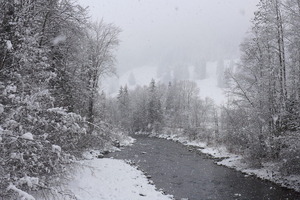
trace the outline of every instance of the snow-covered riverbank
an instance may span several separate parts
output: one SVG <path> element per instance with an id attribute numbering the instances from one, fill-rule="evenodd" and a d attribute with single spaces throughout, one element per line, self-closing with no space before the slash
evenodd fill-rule
<path id="1" fill-rule="evenodd" d="M 225 147 L 217 147 L 209 146 L 204 142 L 198 141 L 194 141 L 190 142 L 188 138 L 183 136 L 165 134 L 155 135 L 155 137 L 161 138 L 174 141 L 181 143 L 185 145 L 194 146 L 200 148 L 198 150 L 205 154 L 207 154 L 213 157 L 223 159 L 216 164 L 221 165 L 243 172 L 247 176 L 253 175 L 258 177 L 264 180 L 268 180 L 284 187 L 292 189 L 296 191 L 300 192 L 300 176 L 292 175 L 287 176 L 283 174 L 279 170 L 278 163 L 274 163 L 268 162 L 262 163 L 262 168 L 254 168 L 248 165 L 245 161 L 243 156 L 230 153 L 228 151 Z"/>
<path id="2" fill-rule="evenodd" d="M 103 156 L 100 151 L 91 150 L 83 154 L 84 160 L 79 161 L 78 163 L 72 170 L 67 178 L 69 180 L 61 185 L 57 186 L 57 189 L 49 193 L 38 193 L 33 200 L 41 199 L 46 200 L 62 199 L 69 200 L 154 200 L 169 200 L 173 198 L 171 195 L 166 195 L 162 192 L 157 190 L 155 186 L 151 183 L 143 173 L 134 166 L 132 166 L 125 161 L 111 158 L 102 158 Z M 120 144 L 122 146 L 131 146 L 136 140 L 128 136 L 121 139 Z M 120 149 L 116 147 L 109 147 L 106 151 L 120 151 Z"/>
<path id="3" fill-rule="evenodd" d="M 169 195 L 165 195 L 161 192 L 156 190 L 155 186 L 151 184 L 145 175 L 135 167 L 122 160 L 107 158 L 98 159 L 99 152 L 95 151 L 89 151 L 83 156 L 88 160 L 82 160 L 72 179 L 67 186 L 67 190 L 74 194 L 77 200 L 141 200 L 169 200 L 173 198 Z M 126 138 L 121 138 L 120 145 L 123 146 L 131 146 L 136 140 L 130 137 L 124 137 Z M 120 149 L 116 148 L 115 149 L 111 149 L 108 151 L 119 151 Z"/>
<path id="4" fill-rule="evenodd" d="M 136 168 L 126 163 L 125 161 L 113 159 L 104 158 L 102 159 L 97 159 L 87 160 L 82 162 L 82 168 L 78 169 L 74 178 L 68 185 L 68 189 L 72 191 L 75 195 L 78 200 L 130 200 L 140 200 L 138 199 L 147 200 L 170 200 L 172 196 L 162 194 L 161 192 L 156 190 L 155 186 L 150 184 L 148 180 L 144 174 Z"/>

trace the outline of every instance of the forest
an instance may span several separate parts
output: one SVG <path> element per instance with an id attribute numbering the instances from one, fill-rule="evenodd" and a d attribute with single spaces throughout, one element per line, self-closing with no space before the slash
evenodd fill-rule
<path id="1" fill-rule="evenodd" d="M 81 153 L 92 148 L 102 149 L 108 144 L 113 144 L 120 136 L 137 133 L 157 135 L 162 134 L 187 136 L 190 141 L 203 141 L 215 146 L 224 145 L 231 152 L 244 156 L 249 165 L 260 168 L 263 162 L 275 162 L 283 175 L 300 175 L 300 119 L 300 0 L 261 0 L 257 7 L 250 31 L 241 45 L 239 64 L 224 70 L 223 86 L 227 97 L 225 105 L 217 105 L 209 98 L 199 98 L 199 90 L 195 82 L 188 80 L 173 80 L 166 84 L 153 79 L 148 86 L 140 86 L 130 91 L 126 85 L 120 87 L 117 97 L 110 97 L 101 90 L 101 81 L 107 76 L 115 75 L 116 50 L 119 44 L 120 27 L 102 21 L 92 22 L 88 15 L 88 10 L 72 0 L 22 0 L 8 1 L 0 0 L 0 163 L 0 198 L 7 199 L 23 191 L 38 190 L 51 190 L 51 186 L 81 157 Z M 203 77 L 203 69 L 199 69 L 199 78 Z"/>
<path id="2" fill-rule="evenodd" d="M 237 65 L 224 70 L 224 80 L 221 81 L 227 96 L 227 102 L 221 106 L 217 106 L 209 99 L 199 99 L 199 91 L 195 83 L 191 81 L 174 81 L 166 85 L 157 83 L 153 80 L 148 87 L 138 88 L 133 91 L 128 91 L 126 86 L 120 89 L 118 98 L 117 98 L 119 117 L 112 116 L 114 125 L 119 122 L 121 127 L 132 132 L 171 132 L 171 134 L 184 134 L 192 140 L 199 139 L 215 145 L 224 145 L 232 152 L 246 156 L 250 164 L 257 167 L 261 166 L 262 162 L 276 161 L 281 172 L 288 175 L 300 173 L 300 144 L 299 125 L 300 77 L 300 0 L 262 0 L 257 7 L 250 31 L 241 45 L 241 58 Z"/>
<path id="3" fill-rule="evenodd" d="M 24 0 L 8 1 L 0 0 L 0 27 L 0 179 L 0 198 L 7 199 L 12 195 L 26 191 L 40 189 L 51 190 L 51 186 L 68 168 L 75 160 L 79 158 L 84 150 L 92 147 L 99 148 L 112 141 L 118 131 L 101 120 L 100 116 L 102 112 L 99 90 L 99 80 L 105 76 L 115 74 L 115 52 L 119 42 L 118 36 L 120 29 L 112 24 L 108 24 L 103 21 L 95 22 L 90 22 L 87 10 L 72 0 L 53 0 L 49 1 L 39 0 Z"/>

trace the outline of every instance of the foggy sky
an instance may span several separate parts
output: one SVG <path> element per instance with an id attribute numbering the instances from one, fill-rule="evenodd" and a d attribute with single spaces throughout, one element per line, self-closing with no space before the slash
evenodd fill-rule
<path id="1" fill-rule="evenodd" d="M 113 23 L 121 28 L 122 32 L 120 36 L 121 43 L 117 55 L 118 64 L 117 65 L 119 72 L 125 71 L 126 69 L 146 65 L 161 65 L 179 62 L 193 63 L 200 59 L 212 60 L 223 59 L 233 59 L 238 57 L 239 44 L 245 36 L 246 31 L 250 29 L 250 23 L 255 7 L 259 0 L 78 0 L 78 2 L 84 6 L 89 6 L 90 14 L 94 20 L 98 20 L 102 19 L 108 23 Z"/>

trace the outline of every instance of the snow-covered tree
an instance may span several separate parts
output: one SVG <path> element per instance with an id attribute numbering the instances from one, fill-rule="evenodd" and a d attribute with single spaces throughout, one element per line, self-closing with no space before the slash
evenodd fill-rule
<path id="1" fill-rule="evenodd" d="M 90 97 L 91 91 L 95 91 L 93 85 L 98 80 L 94 79 L 94 74 L 88 74 L 91 79 L 87 79 L 86 69 L 88 65 L 91 72 L 91 61 L 94 55 L 92 49 L 88 48 L 88 38 L 86 34 L 88 27 L 86 10 L 72 0 L 56 1 L 30 0 L 26 1 L 0 1 L 0 108 L 0 164 L 1 175 L 5 174 L 0 182 L 0 198 L 7 199 L 17 191 L 28 191 L 36 189 L 47 188 L 51 190 L 51 182 L 54 183 L 54 177 L 64 173 L 68 164 L 72 163 L 83 150 L 92 146 L 91 141 L 100 146 L 103 135 L 87 137 L 88 123 L 84 118 L 87 114 L 88 107 L 82 97 Z M 103 68 L 112 66 L 114 58 L 112 53 L 117 44 L 117 29 L 107 25 L 101 29 L 103 33 L 101 39 L 102 49 L 98 49 L 97 54 L 101 59 L 100 72 L 96 71 L 96 77 L 105 74 Z M 32 185 L 23 180 L 32 180 Z M 90 42 L 96 46 L 97 42 Z M 107 33 L 109 38 L 104 37 Z M 10 190 L 6 190 L 9 186 Z"/>
<path id="2" fill-rule="evenodd" d="M 161 101 L 160 97 L 158 95 L 157 87 L 154 79 L 152 79 L 149 87 L 148 100 L 147 110 L 148 126 L 149 129 L 154 131 L 158 131 L 163 123 L 163 115 Z"/>
<path id="3" fill-rule="evenodd" d="M 118 104 L 119 118 L 119 122 L 122 128 L 123 127 L 126 131 L 130 131 L 131 129 L 131 108 L 129 96 L 129 92 L 126 84 L 124 87 L 124 89 L 121 85 L 118 96 Z"/>
<path id="4" fill-rule="evenodd" d="M 132 131 L 134 132 L 147 131 L 148 125 L 147 109 L 148 101 L 148 94 L 147 87 L 138 87 L 133 91 L 131 92 L 132 108 Z"/>
<path id="5" fill-rule="evenodd" d="M 114 62 L 115 64 L 115 55 L 114 55 L 116 48 L 119 44 L 118 35 L 120 33 L 120 29 L 112 24 L 107 24 L 102 21 L 91 24 L 88 30 L 87 35 L 87 73 L 86 82 L 89 90 L 88 103 L 87 118 L 90 124 L 89 132 L 92 133 L 94 129 L 94 111 L 95 113 L 94 105 L 96 100 L 95 98 L 99 90 L 100 79 L 107 75 L 111 75 L 115 73 Z"/>
<path id="6" fill-rule="evenodd" d="M 298 50 L 299 36 L 299 19 L 299 1 L 293 0 L 261 0 L 258 6 L 258 10 L 255 14 L 253 21 L 252 31 L 241 45 L 241 61 L 235 71 L 227 74 L 231 78 L 230 102 L 223 110 L 225 129 L 225 140 L 228 146 L 234 147 L 248 156 L 253 163 L 261 163 L 263 159 L 280 159 L 284 155 L 287 163 L 284 168 L 297 169 L 293 163 L 297 162 L 293 152 L 299 152 L 296 148 L 294 143 L 290 139 L 294 132 L 298 132 L 299 122 L 299 92 L 298 88 L 299 84 L 299 55 Z M 300 137 L 294 137 L 294 140 L 300 141 Z M 287 154 L 289 148 L 294 149 Z"/>

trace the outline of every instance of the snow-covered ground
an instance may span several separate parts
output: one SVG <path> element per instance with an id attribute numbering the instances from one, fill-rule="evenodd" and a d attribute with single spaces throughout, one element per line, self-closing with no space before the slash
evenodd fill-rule
<path id="1" fill-rule="evenodd" d="M 148 180 L 144 174 L 136 168 L 126 163 L 125 161 L 105 158 L 101 159 L 94 159 L 90 160 L 82 161 L 82 167 L 79 168 L 75 175 L 73 180 L 68 184 L 68 189 L 73 192 L 78 200 L 155 200 L 168 200 L 172 199 L 172 196 L 163 194 L 159 191 L 157 191 L 154 185 L 149 184 Z"/>
<path id="2" fill-rule="evenodd" d="M 224 90 L 219 87 L 218 88 L 217 75 L 217 62 L 207 62 L 206 66 L 207 70 L 207 75 L 206 79 L 202 80 L 192 80 L 196 82 L 199 89 L 200 89 L 200 94 L 199 92 L 200 97 L 204 99 L 204 98 L 208 97 L 214 100 L 214 102 L 216 105 L 220 105 L 224 103 L 225 97 L 225 95 L 223 91 Z"/>
<path id="3" fill-rule="evenodd" d="M 122 75 L 118 78 L 114 78 L 106 80 L 103 85 L 103 89 L 113 96 L 116 96 L 118 92 L 120 86 L 124 86 L 127 85 L 129 89 L 133 89 L 137 86 L 148 86 L 151 80 L 153 79 L 159 82 L 161 78 L 158 75 L 158 71 L 159 71 L 157 66 L 144 66 L 142 67 L 134 68 L 128 71 Z M 195 80 L 193 72 L 194 66 L 189 66 L 189 80 L 196 82 L 198 87 L 200 90 L 199 96 L 204 99 L 204 98 L 208 97 L 214 100 L 217 105 L 221 105 L 225 99 L 225 95 L 222 89 L 217 86 L 217 61 L 213 62 L 206 62 L 206 78 L 202 80 Z M 134 84 L 130 84 L 130 76 L 134 76 Z M 229 65 L 230 61 L 226 60 L 224 64 L 226 69 Z M 176 77 L 171 77 L 172 80 Z M 171 69 L 171 75 L 173 72 Z"/>
<path id="4" fill-rule="evenodd" d="M 224 158 L 216 164 L 229 167 L 245 173 L 245 176 L 253 175 L 258 177 L 264 180 L 268 180 L 284 187 L 296 190 L 296 191 L 300 192 L 300 176 L 292 175 L 287 176 L 279 172 L 278 163 L 274 163 L 270 162 L 263 163 L 261 168 L 254 168 L 249 166 L 245 161 L 243 156 L 230 153 L 228 151 L 225 147 L 213 147 L 209 146 L 205 143 L 200 141 L 194 141 L 190 142 L 188 138 L 186 137 L 175 135 L 162 134 L 157 137 L 166 139 L 182 143 L 182 144 L 192 146 L 199 147 L 199 151 L 203 153 L 207 154 L 215 158 Z"/>
<path id="5" fill-rule="evenodd" d="M 24 198 L 26 200 L 52 200 L 56 199 L 73 200 L 168 200 L 173 199 L 173 195 L 167 195 L 157 189 L 137 167 L 132 166 L 125 161 L 109 158 L 103 158 L 99 159 L 98 156 L 103 154 L 99 151 L 95 150 L 91 150 L 84 153 L 83 156 L 85 160 L 79 161 L 77 165 L 73 169 L 65 182 L 58 186 L 53 195 L 53 192 L 44 194 L 39 193 L 33 197 L 26 193 L 27 196 L 32 197 L 31 199 Z M 132 145 L 136 140 L 127 136 L 120 141 L 121 146 L 127 146 Z M 121 149 L 115 148 L 109 150 L 118 151 Z"/>
<path id="6" fill-rule="evenodd" d="M 156 189 L 154 185 L 151 184 L 144 174 L 135 167 L 122 160 L 110 159 L 109 158 L 97 159 L 100 152 L 96 151 L 90 151 L 84 153 L 85 160 L 81 161 L 77 170 L 72 178 L 68 183 L 65 189 L 75 195 L 76 200 L 155 200 L 168 200 L 172 199 L 172 195 L 165 195 Z M 131 146 L 135 141 L 135 139 L 128 137 L 119 138 L 121 146 Z M 119 151 L 116 147 L 113 151 Z"/>

